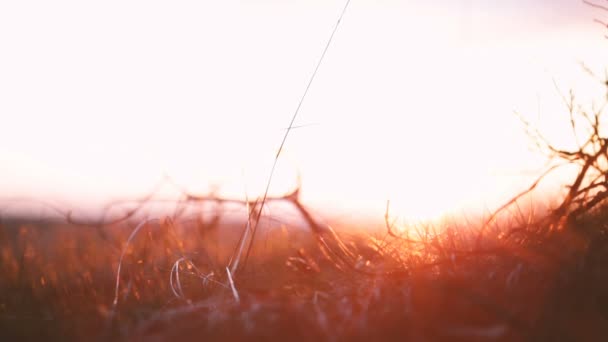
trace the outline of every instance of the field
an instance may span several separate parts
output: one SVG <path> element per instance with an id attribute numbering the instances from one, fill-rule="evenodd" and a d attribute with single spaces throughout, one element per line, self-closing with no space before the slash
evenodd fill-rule
<path id="1" fill-rule="evenodd" d="M 337 231 L 318 223 L 314 216 L 300 205 L 306 226 L 292 226 L 277 220 L 262 221 L 248 258 L 244 249 L 238 266 L 235 262 L 242 230 L 248 225 L 217 212 L 213 215 L 166 216 L 148 221 L 132 217 L 99 227 L 57 220 L 3 219 L 0 225 L 0 334 L 3 340 L 244 340 L 314 340 L 511 341 L 599 341 L 608 339 L 608 262 L 607 209 L 600 208 L 557 230 L 545 225 L 530 213 L 497 221 L 483 230 L 470 223 L 443 222 L 443 226 L 420 225 L 399 231 L 388 217 L 383 231 Z"/>
<path id="2" fill-rule="evenodd" d="M 180 199 L 168 202 L 150 195 L 138 200 L 109 204 L 101 220 L 74 217 L 68 208 L 40 206 L 53 215 L 6 214 L 11 199 L 0 202 L 0 341 L 228 341 L 245 340 L 338 341 L 608 341 L 608 142 L 603 114 L 608 98 L 602 98 L 602 105 L 580 103 L 573 92 L 560 94 L 568 114 L 563 121 L 572 133 L 571 146 L 555 145 L 523 117 L 519 116 L 534 146 L 548 158 L 545 171 L 531 185 L 495 211 L 474 218 L 454 217 L 440 221 L 399 224 L 387 203 L 386 214 L 374 222 L 338 221 L 329 224 L 300 200 L 299 187 L 285 196 L 267 197 L 274 171 L 290 131 L 298 127 L 296 117 L 347 8 L 347 0 L 276 152 L 264 195 L 254 200 L 197 196 L 180 189 Z M 522 203 L 550 173 L 565 165 L 576 171 L 555 194 L 522 207 Z M 457 156 L 444 162 L 443 147 L 452 141 L 440 138 L 440 130 L 426 138 L 439 141 L 438 155 L 427 151 L 426 160 L 438 160 L 433 175 L 469 186 L 467 182 L 450 174 L 450 163 L 466 163 Z M 608 83 L 583 65 L 586 73 L 600 81 L 602 91 L 607 90 Z M 582 1 L 592 8 L 608 11 L 604 5 Z M 416 161 L 423 173 L 429 165 Z M 395 155 L 407 154 L 399 149 Z"/>

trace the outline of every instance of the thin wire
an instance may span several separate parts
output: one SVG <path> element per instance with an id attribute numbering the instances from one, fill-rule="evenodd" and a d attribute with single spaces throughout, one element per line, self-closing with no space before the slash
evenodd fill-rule
<path id="1" fill-rule="evenodd" d="M 260 208 L 256 217 L 255 224 L 251 235 L 250 242 L 244 263 L 246 263 L 250 254 L 254 239 L 261 216 L 269 191 L 271 183 L 279 157 L 283 149 L 290 131 L 293 129 L 296 118 L 313 82 L 329 48 L 345 13 L 350 4 L 351 0 L 347 0 L 338 19 L 328 40 L 313 73 L 310 78 L 309 81 L 292 117 L 289 125 L 278 149 L 271 169 L 264 194 L 261 203 Z"/>

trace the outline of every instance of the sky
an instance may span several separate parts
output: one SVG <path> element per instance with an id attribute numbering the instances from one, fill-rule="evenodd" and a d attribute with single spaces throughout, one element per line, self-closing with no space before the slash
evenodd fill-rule
<path id="1" fill-rule="evenodd" d="M 166 175 L 192 192 L 203 194 L 213 190 L 226 197 L 261 196 L 278 147 L 345 2 L 289 0 L 211 1 L 23 1 L 0 2 L 0 199 L 19 197 L 52 200 L 67 207 L 93 209 L 114 198 L 145 195 Z M 530 118 L 557 141 L 562 141 L 564 109 L 555 84 L 563 91 L 575 89 L 583 100 L 596 100 L 605 91 L 580 68 L 581 61 L 603 76 L 608 53 L 604 30 L 592 20 L 608 16 L 575 0 L 452 1 L 366 1 L 352 0 L 294 124 L 281 155 L 270 190 L 272 195 L 288 192 L 302 176 L 302 201 L 320 211 L 380 216 L 389 199 L 396 214 L 415 221 L 470 208 L 492 208 L 525 187 L 543 170 L 544 158 L 532 148 L 514 111 Z"/>

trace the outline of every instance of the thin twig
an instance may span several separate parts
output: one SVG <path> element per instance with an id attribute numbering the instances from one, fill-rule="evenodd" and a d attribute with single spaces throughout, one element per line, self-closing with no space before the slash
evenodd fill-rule
<path id="1" fill-rule="evenodd" d="M 276 166 L 290 132 L 293 128 L 301 107 L 304 101 L 321 65 L 330 46 L 334 36 L 351 1 L 347 0 L 322 53 L 320 58 L 316 66 L 302 95 L 280 144 L 274 159 L 268 179 L 266 184 L 266 188 L 256 217 L 251 236 L 251 238 L 245 258 L 244 263 L 246 263 L 249 257 L 252 247 L 254 239 L 260 220 L 264 206 L 266 202 Z"/>
<path id="2" fill-rule="evenodd" d="M 236 289 L 231 273 L 228 267 L 226 267 L 226 270 L 230 287 L 234 298 L 237 303 L 240 303 L 240 298 L 237 290 Z"/>

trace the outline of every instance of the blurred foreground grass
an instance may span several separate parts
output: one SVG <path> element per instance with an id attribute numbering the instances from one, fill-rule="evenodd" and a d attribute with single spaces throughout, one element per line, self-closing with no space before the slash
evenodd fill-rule
<path id="1" fill-rule="evenodd" d="M 278 224 L 259 234 L 247 264 L 233 274 L 234 290 L 230 284 L 226 270 L 244 225 L 234 222 L 214 226 L 198 221 L 160 220 L 143 228 L 128 246 L 125 242 L 138 221 L 126 222 L 103 228 L 104 234 L 93 228 L 57 222 L 28 222 L 24 220 L 4 220 L 0 224 L 0 334 L 3 340 L 235 340 L 250 339 L 313 340 L 514 341 L 558 340 L 563 341 L 608 341 L 608 210 L 602 208 L 577 220 L 575 228 L 540 234 L 532 226 L 505 237 L 512 227 L 496 225 L 479 240 L 476 229 L 450 224 L 435 230 L 427 226 L 412 230 L 407 237 L 384 234 L 338 232 L 352 262 L 338 262 L 310 231 Z M 113 307 L 118 263 L 123 247 L 126 252 L 122 267 L 117 305 Z"/>

